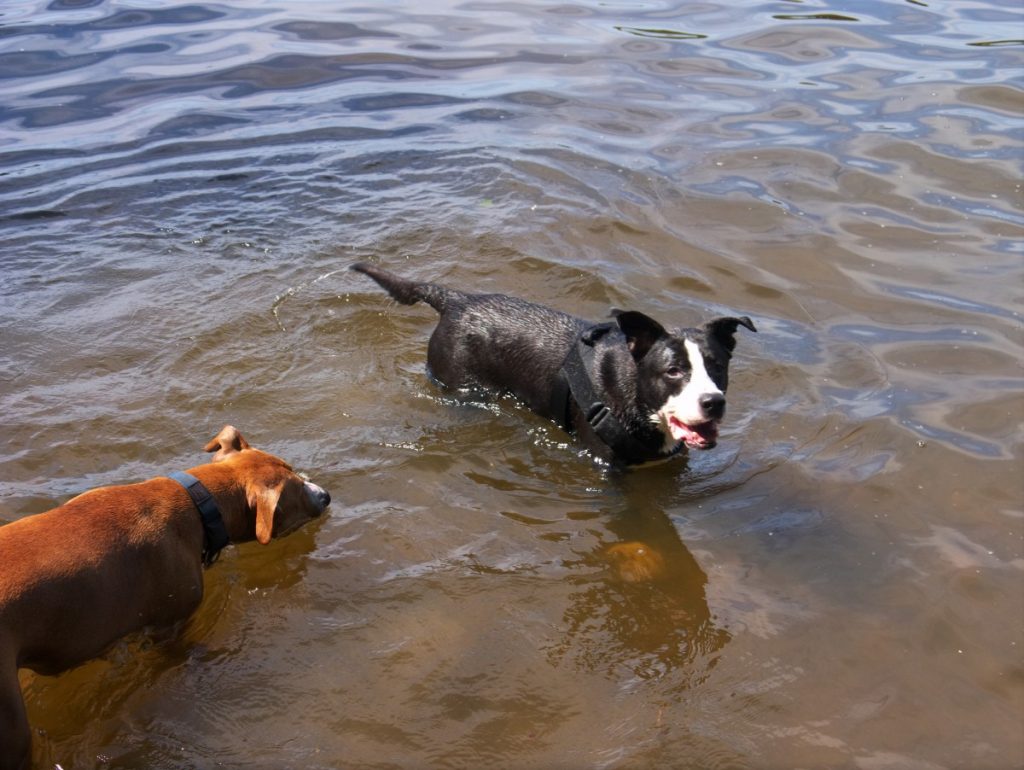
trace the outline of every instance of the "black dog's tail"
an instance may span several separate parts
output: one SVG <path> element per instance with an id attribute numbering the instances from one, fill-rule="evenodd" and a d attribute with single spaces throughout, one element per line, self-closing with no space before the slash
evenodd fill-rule
<path id="1" fill-rule="evenodd" d="M 460 293 L 432 283 L 415 281 L 403 278 L 368 262 L 361 262 L 351 265 L 350 269 L 365 274 L 374 280 L 381 286 L 397 301 L 402 304 L 411 305 L 419 301 L 424 301 L 439 312 L 443 312 L 450 298 Z"/>

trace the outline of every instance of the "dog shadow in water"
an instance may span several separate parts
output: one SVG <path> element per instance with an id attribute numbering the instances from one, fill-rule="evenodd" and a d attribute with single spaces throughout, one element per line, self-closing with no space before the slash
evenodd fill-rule
<path id="1" fill-rule="evenodd" d="M 704 677 L 732 635 L 716 624 L 706 599 L 707 577 L 665 511 L 666 504 L 679 503 L 685 480 L 678 469 L 651 468 L 611 476 L 606 508 L 600 520 L 604 527 L 600 546 L 582 554 L 572 566 L 575 586 L 563 616 L 563 635 L 547 650 L 550 661 L 619 678 L 624 674 L 644 679 L 655 679 L 671 674 L 674 681 L 691 687 Z"/>

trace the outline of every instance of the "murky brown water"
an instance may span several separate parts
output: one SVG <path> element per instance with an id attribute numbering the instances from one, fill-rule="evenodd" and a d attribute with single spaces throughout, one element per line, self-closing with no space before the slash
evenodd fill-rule
<path id="1" fill-rule="evenodd" d="M 0 411 L 0 521 L 42 511 L 89 487 L 156 476 L 201 462 L 203 443 L 227 421 L 331 490 L 330 515 L 282 541 L 231 548 L 207 574 L 207 600 L 180 634 L 129 638 L 103 658 L 53 679 L 24 674 L 38 768 L 635 768 L 850 767 L 874 769 L 1024 767 L 1024 486 L 1022 475 L 1022 16 L 1017 2 L 706 3 L 254 2 L 231 5 L 51 1 L 0 4 Z M 620 305 L 681 325 L 724 310 L 751 315 L 761 332 L 739 340 L 728 415 L 719 449 L 680 462 L 613 475 L 579 454 L 559 431 L 510 401 L 463 405 L 437 389 L 423 372 L 432 310 L 397 306 L 346 265 L 369 257 L 412 275 L 479 290 L 510 292 L 597 320 Z"/>

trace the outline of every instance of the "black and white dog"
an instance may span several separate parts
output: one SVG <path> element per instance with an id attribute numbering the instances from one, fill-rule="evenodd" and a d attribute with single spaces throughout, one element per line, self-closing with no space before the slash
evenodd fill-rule
<path id="1" fill-rule="evenodd" d="M 547 307 L 502 294 L 469 294 L 432 283 L 408 280 L 363 261 L 351 268 L 372 278 L 402 305 L 424 301 L 440 313 L 440 319 L 428 343 L 428 367 L 433 376 L 448 388 L 481 388 L 497 393 L 512 393 L 538 414 L 558 422 L 566 431 L 578 433 L 585 446 L 604 461 L 630 465 L 666 458 L 686 447 L 708 450 L 717 444 L 718 425 L 725 412 L 728 369 L 738 325 L 756 331 L 749 317 L 717 317 L 699 327 L 669 331 L 653 319 L 637 311 L 613 311 L 614 321 L 594 324 Z"/>

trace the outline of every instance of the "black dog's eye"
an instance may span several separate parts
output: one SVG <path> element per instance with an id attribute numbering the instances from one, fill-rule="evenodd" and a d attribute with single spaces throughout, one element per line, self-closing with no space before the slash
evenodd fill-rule
<path id="1" fill-rule="evenodd" d="M 677 366 L 673 366 L 668 368 L 665 373 L 668 378 L 673 379 L 677 379 L 681 378 L 684 374 L 683 370 Z"/>

